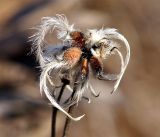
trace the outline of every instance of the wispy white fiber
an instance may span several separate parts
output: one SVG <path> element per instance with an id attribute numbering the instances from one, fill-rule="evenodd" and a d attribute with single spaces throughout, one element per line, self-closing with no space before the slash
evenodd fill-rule
<path id="1" fill-rule="evenodd" d="M 58 15 L 58 14 L 54 17 L 44 17 L 41 19 L 41 23 L 37 27 L 33 28 L 37 30 L 37 32 L 35 34 L 30 37 L 30 39 L 33 43 L 34 46 L 32 47 L 36 50 L 37 58 L 39 61 L 41 66 L 43 66 L 46 62 L 45 58 L 43 56 L 43 49 L 45 45 L 46 41 L 45 43 L 45 35 L 46 37 L 47 33 L 49 33 L 53 32 L 53 30 L 57 29 L 57 37 L 60 39 L 65 40 L 65 37 L 66 39 L 68 33 L 73 31 L 74 29 L 74 25 L 69 25 L 67 18 L 63 15 Z"/>
<path id="2" fill-rule="evenodd" d="M 124 64 L 120 66 L 123 66 L 123 68 L 121 68 L 121 71 L 119 75 L 118 74 L 118 79 L 116 83 L 112 92 L 114 92 L 118 87 L 124 73 L 129 62 L 130 56 L 130 47 L 128 42 L 124 36 L 118 32 L 117 31 L 117 30 L 113 28 L 110 28 L 104 29 L 103 28 L 99 30 L 96 29 L 88 30 L 88 43 L 90 43 L 92 45 L 99 43 L 102 39 L 110 40 L 112 41 L 114 39 L 120 40 L 124 43 L 123 45 L 125 46 L 126 50 L 126 56 L 124 62 Z M 111 42 L 110 46 L 113 47 L 112 43 Z M 121 58 L 121 55 L 118 51 L 118 53 Z M 96 54 L 95 51 L 94 54 Z"/>
<path id="3" fill-rule="evenodd" d="M 89 85 L 89 89 L 90 89 L 92 94 L 94 97 L 98 97 L 100 94 L 100 92 L 96 93 L 96 92 L 93 88 L 90 82 Z"/>
<path id="4" fill-rule="evenodd" d="M 119 78 L 116 83 L 112 92 L 116 91 L 116 90 L 118 87 L 121 80 L 126 69 L 129 62 L 130 56 L 130 47 L 128 42 L 124 36 L 116 31 L 115 32 L 113 31 L 112 33 L 106 34 L 108 38 L 118 39 L 122 41 L 123 42 L 126 49 L 126 54 L 124 62 L 125 63 L 121 66 L 123 66 L 123 68 L 121 68 L 121 72 L 119 76 Z M 120 57 L 121 57 L 121 56 L 119 53 Z"/>
<path id="5" fill-rule="evenodd" d="M 124 72 L 124 66 L 125 68 L 124 63 L 124 62 L 122 54 L 118 49 L 113 49 L 116 51 L 120 58 L 121 66 L 120 72 L 118 76 L 117 80 L 114 85 L 114 89 L 110 92 L 112 93 L 117 89 L 119 84 Z"/>
<path id="6" fill-rule="evenodd" d="M 81 119 L 84 115 L 80 116 L 76 118 L 73 117 L 62 108 L 57 102 L 51 94 L 50 90 L 47 85 L 47 78 L 54 69 L 58 69 L 62 67 L 62 66 L 66 64 L 63 62 L 59 63 L 55 62 L 50 62 L 52 63 L 47 64 L 47 66 L 45 66 L 45 67 L 42 71 L 40 78 L 40 89 L 41 93 L 43 91 L 53 106 L 60 110 L 61 111 L 65 114 L 70 118 L 75 121 L 77 121 Z"/>

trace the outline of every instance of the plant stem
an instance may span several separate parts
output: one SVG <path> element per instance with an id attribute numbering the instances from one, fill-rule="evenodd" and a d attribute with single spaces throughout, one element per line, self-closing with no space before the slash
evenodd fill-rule
<path id="1" fill-rule="evenodd" d="M 55 134 L 56 130 L 56 118 L 57 112 L 57 108 L 52 107 L 52 116 L 51 129 L 51 137 L 56 137 L 56 132 Z"/>
<path id="2" fill-rule="evenodd" d="M 54 107 L 52 107 L 52 116 L 51 129 L 51 137 L 56 137 L 56 121 L 57 113 L 58 109 Z M 62 96 L 65 88 L 68 83 L 64 81 L 63 80 L 63 84 L 60 91 L 59 95 L 57 99 L 57 102 L 60 102 Z"/>
<path id="3" fill-rule="evenodd" d="M 69 126 L 71 121 L 72 120 L 67 117 L 66 118 L 65 125 L 64 126 L 63 133 L 62 137 L 66 137 L 67 133 L 68 129 L 69 131 Z M 68 113 L 71 113 L 73 109 L 74 105 L 69 107 Z"/>
<path id="4" fill-rule="evenodd" d="M 62 137 L 66 137 L 68 129 L 69 129 L 70 121 L 71 121 L 67 116 L 66 119 L 64 127 L 63 132 L 63 133 Z M 74 89 L 70 97 L 71 99 L 72 100 L 76 92 L 76 89 Z M 74 105 L 73 105 L 69 107 L 68 112 L 69 113 L 71 113 L 73 109 Z"/>

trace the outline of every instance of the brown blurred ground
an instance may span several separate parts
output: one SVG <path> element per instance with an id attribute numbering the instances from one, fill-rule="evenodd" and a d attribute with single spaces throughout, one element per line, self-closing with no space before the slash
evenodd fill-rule
<path id="1" fill-rule="evenodd" d="M 28 29 L 39 23 L 42 16 L 53 16 L 57 13 L 63 13 L 68 17 L 71 23 L 75 23 L 76 26 L 84 29 L 89 28 L 101 28 L 102 26 L 109 27 L 115 27 L 126 36 L 131 46 L 131 60 L 128 68 L 122 81 L 118 92 L 112 95 L 110 93 L 111 86 L 106 83 L 98 83 L 96 87 L 100 90 L 104 91 L 100 97 L 92 100 L 92 104 L 86 104 L 86 102 L 82 102 L 76 110 L 75 115 L 86 113 L 86 117 L 79 122 L 72 122 L 68 137 L 160 137 L 160 79 L 160 65 L 159 61 L 160 57 L 160 40 L 159 36 L 160 30 L 160 1 L 156 0 L 148 1 L 150 0 L 135 0 L 131 1 L 125 0 L 68 0 L 67 2 L 64 0 L 36 0 L 32 1 L 18 0 L 2 0 L 0 3 L 0 85 L 0 137 L 46 137 L 50 136 L 50 108 L 39 95 L 38 80 L 39 71 L 34 56 L 29 54 L 31 44 L 28 41 L 28 37 L 33 33 Z M 57 129 L 60 134 L 64 122 L 60 119 L 64 116 L 60 115 Z"/>

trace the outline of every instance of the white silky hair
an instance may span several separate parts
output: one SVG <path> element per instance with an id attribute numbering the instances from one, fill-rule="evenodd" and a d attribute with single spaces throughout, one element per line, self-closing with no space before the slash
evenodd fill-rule
<path id="1" fill-rule="evenodd" d="M 64 66 L 62 65 L 66 65 L 65 62 L 59 62 L 51 61 L 53 62 L 49 63 L 46 65 L 45 66 L 42 71 L 40 78 L 40 91 L 42 94 L 42 90 L 44 92 L 46 96 L 54 107 L 55 107 L 61 111 L 65 114 L 71 119 L 75 121 L 77 121 L 79 120 L 83 117 L 85 116 L 83 115 L 75 118 L 73 117 L 62 108 L 57 102 L 51 94 L 50 90 L 47 85 L 47 79 L 49 76 L 51 72 L 51 71 L 59 69 L 62 67 Z"/>
<path id="2" fill-rule="evenodd" d="M 116 50 L 116 51 L 118 54 L 121 60 L 121 70 L 118 76 L 118 77 L 117 81 L 116 81 L 112 92 L 110 93 L 112 93 L 117 90 L 118 87 L 124 73 L 129 62 L 130 58 L 130 47 L 128 42 L 124 36 L 118 32 L 117 33 L 117 29 L 113 28 L 110 28 L 104 29 L 103 28 L 99 30 L 95 29 L 88 30 L 87 34 L 88 40 L 87 42 L 92 46 L 93 45 L 100 42 L 103 39 L 111 40 L 112 41 L 113 39 L 122 41 L 123 42 L 126 49 L 126 53 L 125 60 L 119 50 Z M 114 47 L 113 46 L 112 43 L 110 46 Z M 93 53 L 96 54 L 96 52 Z M 98 56 L 97 54 L 96 56 Z"/>
<path id="3" fill-rule="evenodd" d="M 86 83 L 85 84 L 82 88 L 77 91 L 76 96 L 76 102 L 78 105 L 78 103 L 81 99 L 85 90 L 88 89 L 88 82 Z"/>
<path id="4" fill-rule="evenodd" d="M 67 36 L 70 32 L 74 31 L 74 25 L 69 25 L 67 18 L 63 15 L 60 15 L 58 14 L 54 17 L 43 17 L 41 20 L 41 24 L 34 28 L 32 28 L 37 30 L 37 32 L 30 37 L 30 41 L 34 42 L 33 43 L 33 49 L 37 50 L 36 51 L 37 59 L 38 59 L 41 66 L 43 66 L 46 62 L 46 61 L 43 55 L 43 49 L 45 45 L 46 41 L 45 43 L 45 36 L 49 33 L 53 32 L 56 28 L 57 32 L 57 38 L 63 40 L 65 40 Z"/>
<path id="5" fill-rule="evenodd" d="M 116 51 L 120 58 L 121 65 L 120 74 L 119 72 L 119 77 L 115 83 L 114 85 L 114 89 L 110 92 L 112 93 L 117 89 L 119 84 L 124 72 L 124 66 L 125 68 L 124 63 L 124 62 L 122 54 L 118 49 L 113 49 Z"/>

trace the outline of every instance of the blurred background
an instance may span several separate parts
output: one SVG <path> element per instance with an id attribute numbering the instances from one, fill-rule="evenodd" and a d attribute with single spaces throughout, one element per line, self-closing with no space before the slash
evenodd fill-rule
<path id="1" fill-rule="evenodd" d="M 105 89 L 105 92 L 102 93 L 99 98 L 93 98 L 91 104 L 87 104 L 85 101 L 79 104 L 78 108 L 75 110 L 74 115 L 77 116 L 86 112 L 86 116 L 79 122 L 72 122 L 69 130 L 68 137 L 160 137 L 160 90 L 160 65 L 159 61 L 160 57 L 160 40 L 159 36 L 160 32 L 160 0 L 154 0 L 151 1 L 147 0 L 83 0 L 12 0 L 0 0 L 0 86 L 0 137 L 46 137 L 50 136 L 50 132 L 51 108 L 44 99 L 40 96 L 38 82 L 40 72 L 38 68 L 38 64 L 35 59 L 34 55 L 30 53 L 31 44 L 27 38 L 33 34 L 33 30 L 28 29 L 38 24 L 43 16 L 53 16 L 56 14 L 65 14 L 71 23 L 75 23 L 75 26 L 83 29 L 90 28 L 113 27 L 118 29 L 129 41 L 131 48 L 131 60 L 119 88 L 119 91 L 114 94 L 110 94 L 112 86 L 106 82 L 98 83 L 94 83 L 98 90 Z M 59 116 L 57 130 L 60 136 L 63 126 L 63 121 L 64 115 L 60 113 Z"/>

